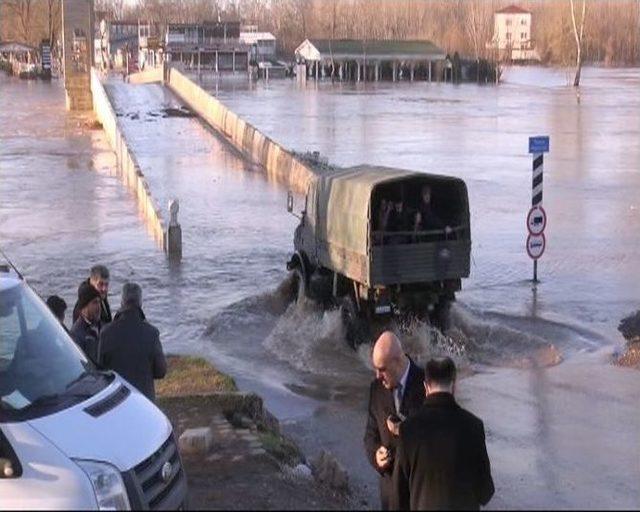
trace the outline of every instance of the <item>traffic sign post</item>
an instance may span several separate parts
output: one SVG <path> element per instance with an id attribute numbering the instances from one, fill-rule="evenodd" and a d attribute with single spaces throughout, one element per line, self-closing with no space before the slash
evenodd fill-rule
<path id="1" fill-rule="evenodd" d="M 547 221 L 546 211 L 542 208 L 543 190 L 543 154 L 549 151 L 549 136 L 536 136 L 529 138 L 529 153 L 533 155 L 532 196 L 532 207 L 527 217 L 527 226 L 529 233 L 526 245 L 528 254 L 533 260 L 533 282 L 537 284 L 537 262 L 545 250 L 546 242 L 544 231 Z"/>

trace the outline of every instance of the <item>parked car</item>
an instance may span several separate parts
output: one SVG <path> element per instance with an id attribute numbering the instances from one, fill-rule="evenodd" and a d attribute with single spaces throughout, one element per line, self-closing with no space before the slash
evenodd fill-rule
<path id="1" fill-rule="evenodd" d="M 186 504 L 187 482 L 170 423 L 156 406 L 115 373 L 96 368 L 79 349 L 39 297 L 10 265 L 0 262 L 0 510 L 14 509 L 143 510 L 180 509 Z"/>
<path id="2" fill-rule="evenodd" d="M 349 342 L 356 344 L 367 340 L 367 328 L 375 316 L 411 314 L 428 320 L 443 329 L 447 327 L 449 306 L 461 286 L 461 279 L 469 276 L 471 240 L 468 195 L 464 181 L 458 178 L 385 167 L 363 166 L 344 169 L 330 169 L 316 173 L 309 183 L 304 206 L 294 236 L 294 253 L 286 266 L 295 276 L 297 295 L 310 297 L 326 304 L 336 304 L 341 307 Z M 421 192 L 428 187 L 431 195 L 430 216 L 438 219 L 438 228 L 415 229 L 415 217 L 420 208 Z M 397 219 L 392 229 L 389 211 L 397 206 L 401 209 L 390 214 Z M 290 193 L 287 210 L 293 212 L 293 197 Z"/>

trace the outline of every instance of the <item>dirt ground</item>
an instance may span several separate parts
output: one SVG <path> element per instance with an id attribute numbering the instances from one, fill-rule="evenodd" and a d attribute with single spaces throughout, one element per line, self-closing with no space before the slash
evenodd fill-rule
<path id="1" fill-rule="evenodd" d="M 625 349 L 624 353 L 616 359 L 616 364 L 627 367 L 634 368 L 640 371 L 640 342 L 636 342 L 632 343 L 629 343 Z"/>
<path id="2" fill-rule="evenodd" d="M 213 446 L 206 455 L 182 455 L 189 485 L 189 508 L 197 510 L 253 510 L 277 509 L 336 510 L 350 508 L 348 495 L 328 488 L 318 483 L 311 477 L 296 474 L 293 468 L 299 463 L 304 461 L 304 457 L 293 443 L 263 425 L 258 425 L 245 415 L 232 412 L 222 396 L 185 396 L 179 384 L 183 381 L 189 392 L 229 392 L 231 383 L 209 365 L 205 370 L 206 377 L 202 377 L 203 363 L 200 359 L 171 357 L 167 381 L 158 394 L 158 404 L 170 420 L 177 438 L 187 429 L 211 426 L 213 433 Z M 195 379 L 189 378 L 190 373 L 199 373 L 201 386 L 194 386 Z"/>

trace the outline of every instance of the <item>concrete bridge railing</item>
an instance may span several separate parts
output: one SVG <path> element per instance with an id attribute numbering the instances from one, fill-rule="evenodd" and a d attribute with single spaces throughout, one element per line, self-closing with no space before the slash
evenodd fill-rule
<path id="1" fill-rule="evenodd" d="M 269 179 L 285 184 L 291 189 L 302 194 L 306 193 L 309 180 L 314 174 L 314 170 L 298 159 L 289 151 L 263 134 L 250 124 L 242 119 L 218 100 L 175 68 L 167 67 L 164 74 L 165 84 L 196 113 L 222 135 L 251 162 L 259 165 L 264 169 Z"/>
<path id="2" fill-rule="evenodd" d="M 91 89 L 93 97 L 93 108 L 98 120 L 102 125 L 110 144 L 116 155 L 118 172 L 124 184 L 136 195 L 140 212 L 145 220 L 147 226 L 157 243 L 167 252 L 167 226 L 161 211 L 153 197 L 148 183 L 144 176 L 135 156 L 124 137 L 122 129 L 118 121 L 107 94 L 102 84 L 98 73 L 94 67 L 91 71 Z"/>

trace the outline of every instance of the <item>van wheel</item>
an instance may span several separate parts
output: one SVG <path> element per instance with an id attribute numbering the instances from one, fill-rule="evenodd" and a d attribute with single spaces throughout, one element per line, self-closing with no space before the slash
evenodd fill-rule
<path id="1" fill-rule="evenodd" d="M 350 346 L 355 349 L 360 344 L 368 342 L 368 327 L 366 322 L 359 313 L 354 299 L 350 296 L 344 296 L 340 304 L 340 309 L 342 321 L 345 328 L 345 337 Z"/>
<path id="2" fill-rule="evenodd" d="M 300 302 L 302 298 L 306 296 L 306 282 L 300 266 L 296 266 L 293 270 L 293 298 L 295 302 Z"/>

